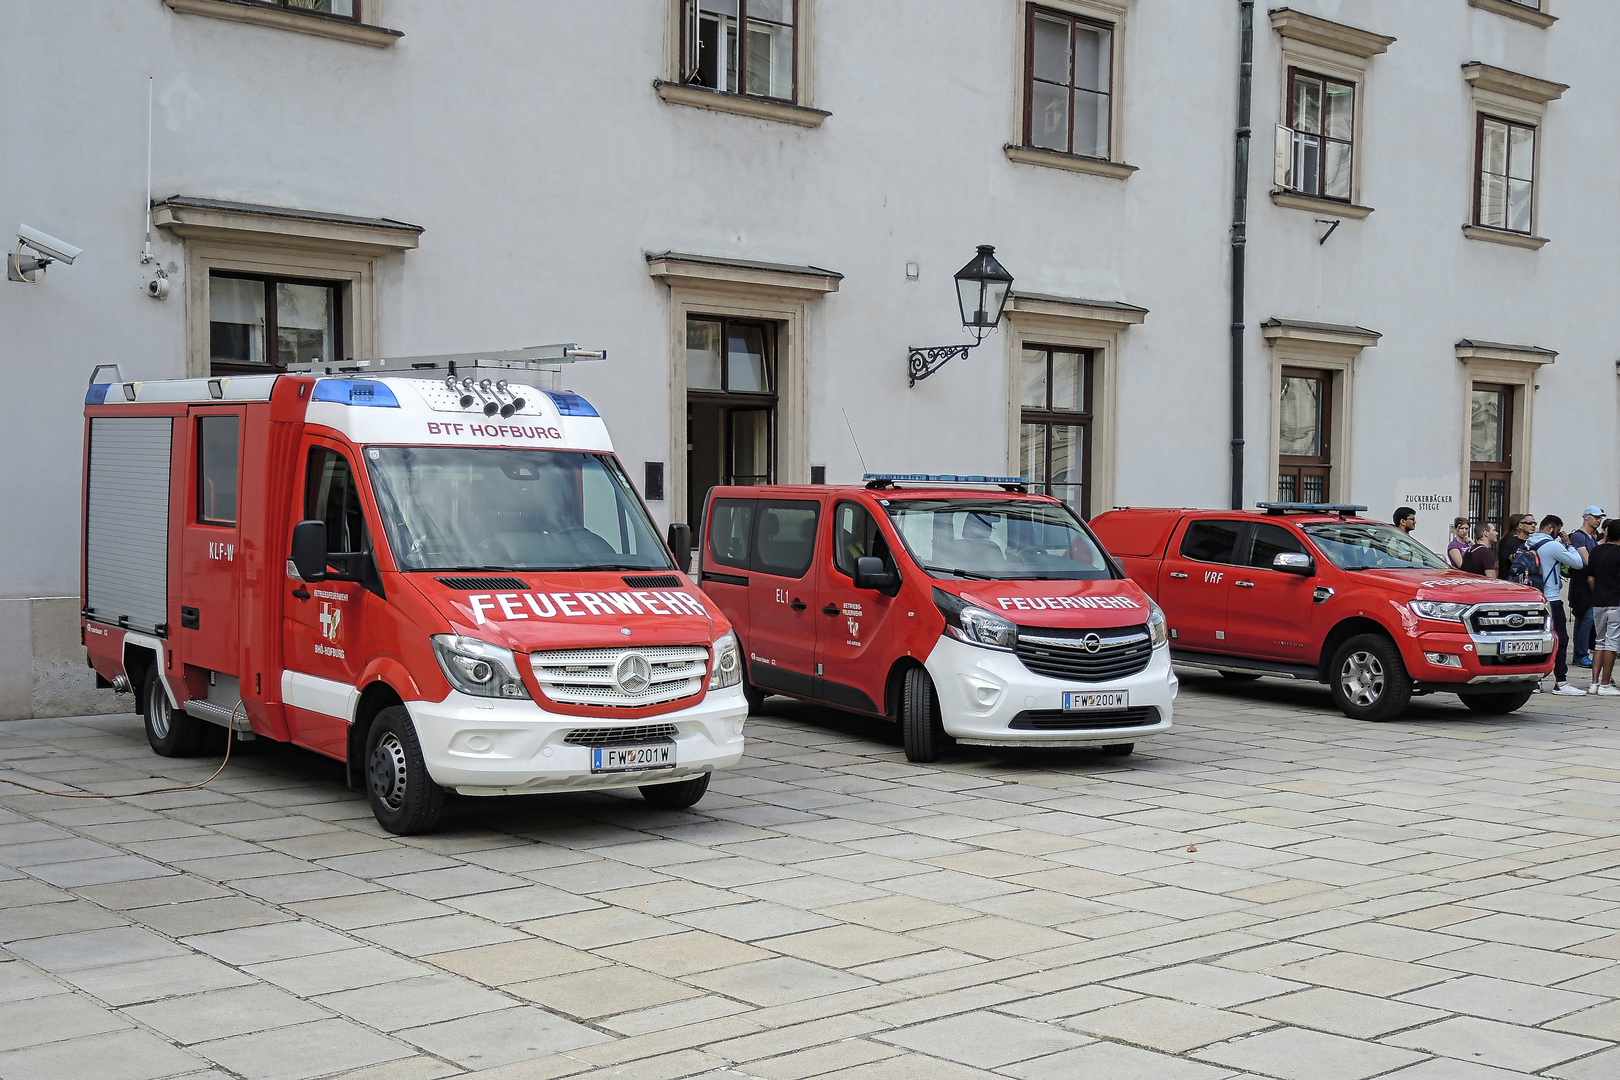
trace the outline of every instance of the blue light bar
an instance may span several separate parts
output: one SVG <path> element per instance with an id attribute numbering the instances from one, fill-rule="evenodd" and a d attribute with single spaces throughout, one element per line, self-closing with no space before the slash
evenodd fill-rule
<path id="1" fill-rule="evenodd" d="M 105 398 L 112 384 L 100 383 L 98 384 L 91 384 L 88 388 L 85 399 L 85 405 L 100 405 L 105 403 Z"/>
<path id="2" fill-rule="evenodd" d="M 544 391 L 556 407 L 560 415 L 565 416 L 598 417 L 599 413 L 585 398 L 570 391 Z"/>
<path id="3" fill-rule="evenodd" d="M 863 476 L 863 481 L 941 483 L 1005 484 L 1027 485 L 1030 481 L 1026 477 L 945 474 L 893 473 L 868 473 Z"/>
<path id="4" fill-rule="evenodd" d="M 311 400 L 356 406 L 399 408 L 399 404 L 392 390 L 382 383 L 370 380 L 341 378 L 327 378 L 317 381 Z"/>
<path id="5" fill-rule="evenodd" d="M 1366 505 L 1298 502 L 1259 502 L 1255 505 L 1273 515 L 1291 513 L 1313 513 L 1344 516 L 1355 515 L 1368 510 Z"/>

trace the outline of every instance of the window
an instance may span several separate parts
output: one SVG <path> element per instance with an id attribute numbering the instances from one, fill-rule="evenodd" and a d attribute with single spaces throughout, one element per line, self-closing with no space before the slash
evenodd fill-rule
<path id="1" fill-rule="evenodd" d="M 1113 25 L 1031 5 L 1027 10 L 1029 25 L 1026 35 L 1024 145 L 1102 159 L 1111 157 L 1111 121 Z"/>
<path id="2" fill-rule="evenodd" d="M 200 523 L 214 525 L 235 525 L 237 520 L 239 416 L 232 414 L 200 417 L 197 422 L 197 507 L 196 520 Z"/>
<path id="3" fill-rule="evenodd" d="M 1475 383 L 1470 391 L 1470 422 L 1469 426 L 1470 472 L 1468 494 L 1470 523 L 1476 527 L 1487 521 L 1496 523 L 1504 536 L 1512 532 L 1505 527 L 1508 501 L 1512 491 L 1513 456 L 1513 414 L 1514 394 L 1512 386 Z"/>
<path id="4" fill-rule="evenodd" d="M 1182 557 L 1194 561 L 1216 563 L 1229 563 L 1233 561 L 1233 554 L 1239 534 L 1243 527 L 1242 521 L 1195 521 L 1188 526 L 1180 550 Z"/>
<path id="5" fill-rule="evenodd" d="M 1091 351 L 1024 346 L 1020 368 L 1020 471 L 1031 483 L 1031 490 L 1060 498 L 1083 518 L 1089 517 L 1089 471 L 1093 357 Z"/>
<path id="6" fill-rule="evenodd" d="M 361 501 L 350 464 L 342 454 L 335 450 L 323 447 L 314 447 L 309 451 L 305 492 L 305 519 L 325 522 L 328 551 L 335 554 L 353 554 L 366 550 L 369 545 Z"/>
<path id="7" fill-rule="evenodd" d="M 800 578 L 809 570 L 812 561 L 820 504 L 815 502 L 784 501 L 762 502 L 758 504 L 756 515 L 757 524 L 751 569 L 757 572 L 783 577 Z"/>
<path id="8" fill-rule="evenodd" d="M 267 6 L 285 8 L 291 10 L 335 16 L 360 21 L 362 0 L 253 0 Z"/>
<path id="9" fill-rule="evenodd" d="M 1352 190 L 1352 158 L 1355 124 L 1355 86 L 1351 83 L 1291 68 L 1288 72 L 1287 124 L 1279 130 L 1279 164 L 1286 158 L 1287 168 L 1280 180 L 1281 186 L 1306 195 L 1349 202 Z"/>
<path id="10" fill-rule="evenodd" d="M 1276 555 L 1284 553 L 1306 553 L 1303 544 L 1292 532 L 1281 526 L 1269 523 L 1258 523 L 1253 526 L 1249 537 L 1242 545 L 1246 550 L 1237 561 L 1250 567 L 1272 569 Z"/>
<path id="11" fill-rule="evenodd" d="M 1332 373 L 1285 367 L 1282 372 L 1279 408 L 1279 463 L 1277 497 L 1280 502 L 1329 502 L 1331 466 Z"/>
<path id="12" fill-rule="evenodd" d="M 714 563 L 739 569 L 747 569 L 754 502 L 750 500 L 715 499 L 711 507 L 708 533 L 709 557 Z"/>
<path id="13" fill-rule="evenodd" d="M 841 502 L 834 508 L 833 561 L 838 571 L 853 579 L 858 558 L 869 556 L 880 558 L 888 562 L 890 557 L 889 547 L 874 517 L 865 507 L 849 502 Z"/>
<path id="14" fill-rule="evenodd" d="M 686 326 L 686 361 L 689 494 L 691 519 L 696 521 L 711 488 L 717 485 L 754 485 L 772 483 L 775 475 L 776 327 L 768 323 L 689 315 Z"/>
<path id="15" fill-rule="evenodd" d="M 791 102 L 796 98 L 796 54 L 794 42 L 798 0 L 681 0 L 683 83 L 726 92 Z"/>
<path id="16" fill-rule="evenodd" d="M 1481 114 L 1478 118 L 1476 149 L 1479 172 L 1476 182 L 1476 203 L 1475 224 L 1530 235 L 1532 231 L 1534 166 L 1536 135 L 1535 127 Z"/>
<path id="17" fill-rule="evenodd" d="M 341 358 L 341 286 L 335 283 L 215 273 L 209 275 L 210 367 L 212 372 L 281 371 L 292 363 Z"/>

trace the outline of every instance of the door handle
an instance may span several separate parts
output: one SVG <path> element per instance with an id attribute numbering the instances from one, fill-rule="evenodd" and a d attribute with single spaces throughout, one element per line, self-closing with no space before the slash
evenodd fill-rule
<path id="1" fill-rule="evenodd" d="M 307 600 L 311 598 L 311 593 L 301 585 L 293 590 L 292 596 L 300 600 Z"/>
<path id="2" fill-rule="evenodd" d="M 789 605 L 794 611 L 802 611 L 806 609 L 808 605 L 799 598 L 794 598 Z"/>
<path id="3" fill-rule="evenodd" d="M 1168 575 L 1174 579 L 1186 579 L 1190 576 L 1186 573 L 1177 571 L 1173 571 Z"/>
<path id="4" fill-rule="evenodd" d="M 1239 580 L 1234 582 L 1234 586 L 1245 588 L 1255 588 L 1255 583 L 1248 581 Z"/>
<path id="5" fill-rule="evenodd" d="M 822 613 L 829 616 L 837 616 L 841 610 L 836 605 L 829 603 L 821 608 Z"/>

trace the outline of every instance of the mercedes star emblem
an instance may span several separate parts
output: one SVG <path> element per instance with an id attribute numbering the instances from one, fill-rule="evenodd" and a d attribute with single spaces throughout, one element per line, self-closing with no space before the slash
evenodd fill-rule
<path id="1" fill-rule="evenodd" d="M 641 653 L 631 652 L 621 657 L 615 665 L 613 676 L 614 685 L 620 692 L 630 696 L 638 696 L 645 693 L 650 687 L 652 682 L 652 674 L 650 662 Z"/>

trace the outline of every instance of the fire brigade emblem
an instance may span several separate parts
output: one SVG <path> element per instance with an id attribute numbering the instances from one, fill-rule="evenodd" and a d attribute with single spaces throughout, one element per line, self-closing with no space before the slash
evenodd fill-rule
<path id="1" fill-rule="evenodd" d="M 1080 643 L 1086 652 L 1094 654 L 1100 651 L 1102 647 L 1102 641 L 1099 635 L 1095 633 L 1088 633 L 1081 639 Z"/>
<path id="2" fill-rule="evenodd" d="M 652 679 L 651 665 L 644 655 L 632 651 L 620 658 L 613 671 L 614 686 L 622 693 L 632 696 L 638 696 L 645 693 L 651 687 Z"/>
<path id="3" fill-rule="evenodd" d="M 319 619 L 321 625 L 322 635 L 328 642 L 337 643 L 342 613 L 340 608 L 334 609 L 330 604 L 323 602 Z"/>
<path id="4" fill-rule="evenodd" d="M 848 619 L 847 621 L 851 637 L 858 637 L 859 631 L 859 622 L 855 619 Z"/>

